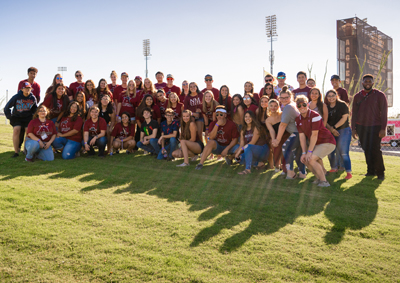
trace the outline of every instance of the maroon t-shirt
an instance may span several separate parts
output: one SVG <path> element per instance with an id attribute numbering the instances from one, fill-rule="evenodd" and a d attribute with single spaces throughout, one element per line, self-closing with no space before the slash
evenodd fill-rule
<path id="1" fill-rule="evenodd" d="M 100 134 L 102 129 L 103 130 L 106 131 L 107 129 L 107 124 L 105 120 L 103 118 L 99 117 L 98 116 L 98 121 L 94 122 L 93 122 L 91 118 L 85 121 L 84 126 L 84 132 L 89 132 L 89 136 L 92 137 Z"/>
<path id="2" fill-rule="evenodd" d="M 178 102 L 176 106 L 177 107 L 172 107 L 171 105 L 171 109 L 174 111 L 175 115 L 174 120 L 179 121 L 180 121 L 180 120 L 182 113 L 183 104 L 184 103 Z"/>
<path id="3" fill-rule="evenodd" d="M 157 102 L 156 103 L 160 110 L 161 117 L 164 117 L 165 113 L 166 108 L 167 109 L 168 102 L 167 98 L 164 102 L 162 102 L 157 99 Z"/>
<path id="4" fill-rule="evenodd" d="M 179 97 L 180 102 L 183 104 L 187 95 L 186 95 L 182 92 L 180 96 Z"/>
<path id="5" fill-rule="evenodd" d="M 75 82 L 70 84 L 69 88 L 75 98 L 77 92 L 81 91 L 85 91 L 84 90 L 85 83 L 83 82 L 81 83 Z"/>
<path id="6" fill-rule="evenodd" d="M 52 95 L 48 95 L 45 99 L 43 103 L 43 105 L 47 107 L 50 111 L 50 117 L 48 118 L 52 119 L 57 118 L 61 112 L 63 107 L 63 99 L 57 99 L 57 106 L 56 108 L 55 106 L 53 110 L 53 96 Z"/>
<path id="7" fill-rule="evenodd" d="M 311 89 L 310 87 L 306 86 L 306 87 L 301 89 L 299 88 L 298 88 L 294 90 L 293 89 L 294 99 L 299 95 L 305 95 L 309 100 L 310 102 L 310 96 L 309 96 Z"/>
<path id="8" fill-rule="evenodd" d="M 120 98 L 121 93 L 126 92 L 127 88 L 128 87 L 124 87 L 121 85 L 117 85 L 119 86 L 115 87 L 113 94 L 114 98 L 114 101 L 118 102 L 119 100 L 119 96 Z"/>
<path id="9" fill-rule="evenodd" d="M 236 124 L 232 121 L 227 119 L 225 125 L 223 126 L 219 126 L 218 129 L 217 135 L 215 139 L 220 145 L 224 146 L 228 146 L 234 138 L 238 138 L 239 136 L 239 132 L 238 132 Z M 211 132 L 218 121 L 218 120 L 210 123 L 209 128 L 209 132 Z"/>
<path id="10" fill-rule="evenodd" d="M 72 117 L 62 117 L 59 126 L 59 132 L 63 134 L 64 134 L 74 129 L 78 131 L 77 133 L 71 136 L 65 137 L 66 138 L 70 140 L 75 141 L 80 143 L 82 140 L 82 128 L 83 120 L 82 118 L 78 116 L 76 120 L 72 122 Z"/>
<path id="11" fill-rule="evenodd" d="M 252 104 L 248 107 L 245 107 L 244 112 L 248 111 L 248 110 L 253 112 L 255 115 L 256 113 L 257 108 L 258 110 L 258 106 L 254 104 Z"/>
<path id="12" fill-rule="evenodd" d="M 131 124 L 126 127 L 121 123 L 117 123 L 114 128 L 111 135 L 112 136 L 120 139 L 121 138 L 126 138 L 130 136 L 134 137 L 135 135 L 135 128 L 134 124 Z"/>
<path id="13" fill-rule="evenodd" d="M 119 86 L 118 84 L 114 85 L 110 84 L 108 84 L 108 87 L 112 94 L 113 93 L 114 93 L 115 88 Z"/>
<path id="14" fill-rule="evenodd" d="M 34 81 L 32 85 L 31 83 L 32 89 L 32 91 L 31 91 L 36 98 L 37 102 L 38 106 L 39 105 L 40 97 L 40 85 L 36 82 Z M 25 82 L 28 82 L 28 79 L 27 79 L 20 81 L 18 85 L 18 90 L 17 92 L 22 89 L 25 85 Z"/>
<path id="15" fill-rule="evenodd" d="M 208 123 L 210 124 L 213 120 L 213 114 L 215 110 L 215 106 L 214 109 L 214 111 L 211 111 L 212 106 L 211 108 L 211 106 L 206 106 L 206 112 L 203 111 L 203 108 L 202 110 L 202 114 L 205 114 L 206 115 L 208 119 Z"/>
<path id="16" fill-rule="evenodd" d="M 348 93 L 346 89 L 339 87 L 336 91 L 338 94 L 340 99 L 347 103 L 349 103 Z"/>
<path id="17" fill-rule="evenodd" d="M 162 89 L 167 86 L 167 83 L 165 82 L 161 82 L 163 83 L 155 83 L 154 85 L 157 90 L 160 89 Z"/>
<path id="18" fill-rule="evenodd" d="M 188 95 L 185 99 L 184 103 L 184 107 L 185 111 L 187 109 L 194 113 L 196 113 L 196 110 L 202 108 L 202 102 L 203 94 L 201 93 L 194 96 Z"/>
<path id="19" fill-rule="evenodd" d="M 225 106 L 228 113 L 230 113 L 231 109 L 232 102 L 232 98 L 233 97 L 229 96 L 221 101 L 223 102 L 218 104 L 223 105 Z M 217 101 L 219 102 L 219 98 Z M 229 114 L 228 116 L 230 116 Z"/>
<path id="20" fill-rule="evenodd" d="M 204 95 L 204 92 L 208 90 L 212 91 L 213 95 L 214 95 L 214 99 L 218 101 L 219 97 L 219 90 L 216 88 L 208 89 L 206 88 L 201 91 Z"/>
<path id="21" fill-rule="evenodd" d="M 74 99 L 74 96 L 71 90 L 66 86 L 65 85 L 66 93 L 71 101 L 72 100 Z M 49 86 L 51 87 L 48 87 L 45 94 L 45 98 L 50 94 L 53 89 L 53 86 Z"/>
<path id="22" fill-rule="evenodd" d="M 128 112 L 132 118 L 135 117 L 135 110 L 138 105 L 139 97 L 139 95 L 136 95 L 134 98 L 132 93 L 130 96 L 126 96 L 126 93 L 121 95 L 119 97 L 118 103 L 121 103 L 121 108 L 119 114 L 119 116 L 121 116 L 123 112 Z"/>
<path id="23" fill-rule="evenodd" d="M 35 119 L 30 121 L 30 122 L 27 129 L 27 134 L 32 133 L 38 138 L 45 142 L 47 142 L 51 139 L 52 135 L 56 135 L 57 131 L 55 125 L 52 120 L 46 119 L 44 123 L 40 121 L 38 117 Z"/>
<path id="24" fill-rule="evenodd" d="M 98 97 L 100 101 L 102 97 L 102 96 L 106 94 L 108 94 L 110 97 L 112 102 L 113 101 L 114 101 L 113 97 L 113 93 L 111 91 L 107 92 L 104 90 L 102 92 L 101 90 L 98 94 Z"/>
<path id="25" fill-rule="evenodd" d="M 304 133 L 307 138 L 310 139 L 313 131 L 318 130 L 318 136 L 316 144 L 317 145 L 326 143 L 330 143 L 336 145 L 335 139 L 331 132 L 324 126 L 322 117 L 318 113 L 314 111 L 309 109 L 305 118 L 300 114 L 295 120 L 296 126 L 299 133 Z"/>
<path id="26" fill-rule="evenodd" d="M 178 96 L 179 97 L 181 93 L 181 89 L 177 86 L 173 85 L 170 89 L 168 86 L 166 86 L 163 88 L 166 94 L 167 99 L 168 98 L 170 93 L 173 92 L 175 92 Z"/>

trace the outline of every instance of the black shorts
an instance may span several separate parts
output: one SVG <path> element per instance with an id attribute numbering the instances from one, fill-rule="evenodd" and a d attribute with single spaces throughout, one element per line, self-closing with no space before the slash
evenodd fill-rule
<path id="1" fill-rule="evenodd" d="M 32 117 L 22 117 L 24 118 L 18 117 L 11 117 L 10 122 L 10 123 L 13 127 L 17 126 L 21 126 L 21 128 L 27 128 L 29 123 L 32 119 Z"/>
<path id="2" fill-rule="evenodd" d="M 203 152 L 204 146 L 203 142 L 201 141 L 197 141 L 195 142 L 199 144 L 201 148 L 201 152 Z"/>

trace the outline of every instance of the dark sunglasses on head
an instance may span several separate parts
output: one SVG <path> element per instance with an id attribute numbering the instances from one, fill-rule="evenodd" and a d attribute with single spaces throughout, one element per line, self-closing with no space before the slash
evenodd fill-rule
<path id="1" fill-rule="evenodd" d="M 222 113 L 216 113 L 216 116 L 224 116 L 224 114 Z"/>
<path id="2" fill-rule="evenodd" d="M 299 103 L 297 104 L 297 108 L 306 107 L 307 107 L 307 103 L 303 102 L 304 103 Z"/>

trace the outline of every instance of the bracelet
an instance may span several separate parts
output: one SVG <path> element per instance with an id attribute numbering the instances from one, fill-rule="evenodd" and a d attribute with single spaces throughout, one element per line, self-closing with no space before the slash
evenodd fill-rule
<path id="1" fill-rule="evenodd" d="M 220 126 L 216 123 L 215 125 L 218 127 Z"/>
<path id="2" fill-rule="evenodd" d="M 83 144 L 87 145 L 87 142 L 86 142 Z"/>
<path id="3" fill-rule="evenodd" d="M 305 155 L 306 153 L 307 152 L 302 152 L 302 155 Z"/>
<path id="4" fill-rule="evenodd" d="M 37 141 L 40 145 L 40 139 L 39 139 Z"/>
<path id="5" fill-rule="evenodd" d="M 242 147 L 243 152 L 244 150 L 244 148 Z"/>
<path id="6" fill-rule="evenodd" d="M 313 153 L 313 151 L 308 150 L 309 153 Z"/>

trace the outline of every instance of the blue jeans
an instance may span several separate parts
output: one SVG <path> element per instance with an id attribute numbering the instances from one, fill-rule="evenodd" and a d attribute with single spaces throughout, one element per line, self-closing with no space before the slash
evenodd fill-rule
<path id="1" fill-rule="evenodd" d="M 156 138 L 152 138 L 151 140 L 150 138 L 149 144 L 145 145 L 140 141 L 137 143 L 137 147 L 143 149 L 143 150 L 148 152 L 157 154 L 158 155 L 160 151 L 160 147 L 158 144 L 158 139 Z"/>
<path id="2" fill-rule="evenodd" d="M 96 140 L 95 145 L 98 147 L 99 151 L 99 156 L 104 156 L 105 148 L 107 144 L 107 138 L 108 137 L 104 136 Z M 90 147 L 90 152 L 94 152 L 93 146 L 90 146 L 90 141 L 95 137 L 93 136 L 89 136 L 88 142 L 87 142 Z M 84 141 L 82 141 L 82 146 L 84 146 Z"/>
<path id="3" fill-rule="evenodd" d="M 176 138 L 173 137 L 169 139 L 169 144 L 164 147 L 164 148 L 167 152 L 168 153 L 168 157 L 172 158 L 172 152 L 177 148 L 178 142 Z M 165 158 L 164 157 L 161 150 L 160 150 L 158 154 L 158 155 L 157 159 L 161 160 Z"/>
<path id="4" fill-rule="evenodd" d="M 65 159 L 72 159 L 76 156 L 75 155 L 81 148 L 82 147 L 80 142 L 75 142 L 77 141 L 70 140 L 64 137 L 59 137 L 55 139 L 53 143 L 53 147 L 58 150 L 63 148 L 62 154 L 62 158 Z"/>
<path id="5" fill-rule="evenodd" d="M 29 159 L 33 159 L 35 154 L 38 158 L 45 161 L 53 161 L 54 159 L 54 154 L 51 146 L 47 149 L 40 148 L 40 146 L 38 142 L 34 140 L 27 138 L 25 142 L 25 146 L 27 151 L 26 158 Z"/>
<path id="6" fill-rule="evenodd" d="M 335 135 L 336 145 L 336 149 L 328 156 L 331 168 L 334 169 L 338 169 L 337 165 L 338 166 L 340 160 L 342 158 L 345 169 L 347 172 L 351 172 L 351 162 L 349 154 L 350 142 L 351 142 L 352 132 L 350 127 L 348 127 L 337 131 L 341 134 L 337 138 Z"/>
<path id="7" fill-rule="evenodd" d="M 216 149 L 215 149 L 211 152 L 214 154 L 220 155 L 222 152 L 227 146 L 220 145 L 216 140 L 213 141 L 215 141 L 217 145 Z M 236 150 L 239 146 L 239 144 L 234 145 L 236 146 L 231 147 L 229 151 L 228 150 L 228 154 L 234 154 Z"/>
<path id="8" fill-rule="evenodd" d="M 302 152 L 301 146 L 300 144 L 299 133 L 297 132 L 293 132 L 289 137 L 283 145 L 282 148 L 284 159 L 285 157 L 287 171 L 288 170 L 292 170 L 293 172 L 294 167 L 294 163 L 293 165 L 294 160 L 295 160 L 298 166 L 299 171 L 303 174 L 306 174 L 305 167 L 305 166 L 300 160 Z"/>
<path id="9" fill-rule="evenodd" d="M 252 164 L 256 165 L 261 161 L 266 161 L 268 158 L 269 152 L 269 148 L 267 144 L 263 145 L 263 146 L 248 144 L 244 151 L 242 155 L 242 159 L 241 161 L 245 163 L 245 168 L 247 169 L 251 169 Z"/>

